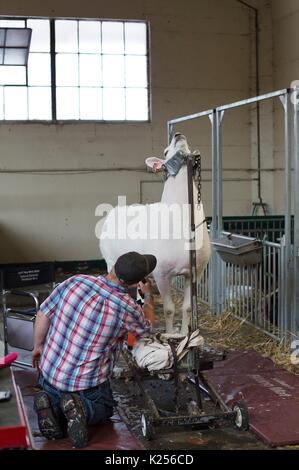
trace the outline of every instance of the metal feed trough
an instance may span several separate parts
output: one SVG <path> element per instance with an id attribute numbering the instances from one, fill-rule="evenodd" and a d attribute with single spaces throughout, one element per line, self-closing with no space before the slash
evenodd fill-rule
<path id="1" fill-rule="evenodd" d="M 262 258 L 262 246 L 261 242 L 255 239 L 230 233 L 225 235 L 221 238 L 211 243 L 215 246 L 217 252 L 220 256 L 223 261 L 233 264 L 244 266 L 248 266 L 257 264 L 261 262 Z"/>

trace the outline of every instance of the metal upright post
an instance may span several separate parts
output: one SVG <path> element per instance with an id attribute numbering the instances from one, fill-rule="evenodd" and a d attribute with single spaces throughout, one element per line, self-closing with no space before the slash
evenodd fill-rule
<path id="1" fill-rule="evenodd" d="M 292 97 L 294 111 L 293 134 L 294 169 L 295 170 L 294 179 L 294 297 L 293 295 L 294 302 L 292 316 L 292 332 L 296 334 L 298 333 L 299 325 L 299 189 L 298 191 L 299 185 L 299 120 L 298 116 L 299 106 L 299 87 L 296 86 L 293 90 Z"/>
<path id="2" fill-rule="evenodd" d="M 284 149 L 285 171 L 284 191 L 285 207 L 285 235 L 283 241 L 283 246 L 282 248 L 284 252 L 283 261 L 283 271 L 281 280 L 282 284 L 283 302 L 281 306 L 283 310 L 279 313 L 283 320 L 282 327 L 283 331 L 289 331 L 292 329 L 291 312 L 291 269 L 292 262 L 291 255 L 291 178 L 291 166 L 292 157 L 291 153 L 290 124 L 290 118 L 289 93 L 287 90 L 284 95 L 280 96 L 281 101 L 284 109 Z"/>
<path id="3" fill-rule="evenodd" d="M 221 127 L 222 121 L 224 114 L 224 110 L 216 109 L 216 124 L 215 128 L 216 134 L 216 181 L 215 185 L 216 189 L 216 199 L 217 221 L 217 237 L 221 237 L 223 229 L 223 199 L 222 176 L 222 155 L 221 132 Z M 217 253 L 217 269 L 216 273 L 217 291 L 217 312 L 218 314 L 222 313 L 223 309 L 224 301 L 224 291 L 223 293 L 224 286 L 223 279 L 224 271 L 224 267 L 222 261 Z"/>
<path id="4" fill-rule="evenodd" d="M 223 229 L 223 200 L 222 177 L 222 153 L 221 132 L 221 128 L 222 120 L 224 115 L 224 111 L 217 110 L 216 111 L 216 155 L 217 161 L 216 165 L 217 201 L 217 224 L 218 236 L 220 236 Z"/>
<path id="5" fill-rule="evenodd" d="M 214 241 L 221 236 L 223 228 L 223 203 L 222 180 L 222 163 L 221 140 L 221 123 L 224 115 L 224 111 L 217 108 L 212 111 L 214 112 L 210 115 L 210 119 L 212 127 L 212 216 L 211 239 Z M 223 305 L 224 301 L 223 296 L 223 266 L 220 258 L 213 245 L 212 249 L 211 264 L 211 281 L 212 297 L 211 308 L 212 312 L 218 314 L 222 313 Z"/>
<path id="6" fill-rule="evenodd" d="M 212 132 L 212 213 L 211 236 L 211 240 L 214 241 L 218 238 L 218 222 L 217 199 L 217 135 L 216 126 L 217 128 L 216 115 L 216 109 L 214 109 L 212 114 L 209 117 L 211 122 Z M 218 255 L 216 251 L 214 246 L 212 246 L 211 263 L 211 307 L 212 313 L 217 314 L 217 271 L 217 261 Z"/>
<path id="7" fill-rule="evenodd" d="M 212 178 L 213 200 L 212 241 L 214 241 L 221 236 L 223 228 L 223 203 L 222 180 L 222 162 L 221 139 L 221 125 L 224 113 L 224 111 L 217 109 L 214 110 L 212 118 L 212 141 L 213 165 Z M 218 314 L 222 313 L 224 301 L 224 294 L 223 290 L 224 286 L 223 279 L 223 263 L 213 247 L 212 258 L 212 308 L 213 312 Z"/>
<path id="8" fill-rule="evenodd" d="M 190 260 L 190 283 L 191 317 L 191 332 L 197 331 L 198 327 L 197 297 L 197 277 L 196 254 L 196 236 L 195 219 L 194 208 L 195 210 L 194 202 L 193 179 L 193 163 L 194 155 L 188 155 L 187 162 L 187 169 L 188 191 L 188 199 L 190 219 L 190 244 L 189 248 Z M 195 370 L 197 362 L 196 352 L 194 349 L 188 356 L 188 362 L 189 370 Z M 189 329 L 190 332 L 190 326 Z"/>
<path id="9" fill-rule="evenodd" d="M 190 288 L 191 296 L 191 307 L 192 311 L 191 316 L 191 332 L 195 331 L 198 327 L 197 308 L 197 281 L 196 258 L 196 237 L 195 226 L 194 203 L 193 180 L 193 155 L 189 155 L 187 159 L 187 166 L 188 188 L 188 199 L 190 218 L 190 244 L 189 248 L 190 252 L 190 274 L 191 290 Z"/>

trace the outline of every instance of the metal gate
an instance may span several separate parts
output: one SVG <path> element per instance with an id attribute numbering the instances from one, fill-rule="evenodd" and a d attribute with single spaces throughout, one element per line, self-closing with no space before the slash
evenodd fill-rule
<path id="1" fill-rule="evenodd" d="M 285 339 L 290 327 L 288 323 L 288 313 L 284 307 L 284 279 L 283 275 L 284 269 L 285 246 L 283 236 L 281 243 L 277 243 L 265 241 L 262 242 L 262 263 L 251 266 L 241 266 L 221 261 L 222 270 L 224 274 L 223 291 L 222 295 L 223 301 L 223 311 L 229 311 L 236 317 L 246 322 L 250 322 L 258 329 L 270 336 L 280 341 Z M 205 304 L 211 308 L 212 298 L 211 292 L 212 278 L 211 263 L 209 263 L 205 269 L 198 284 L 198 298 Z M 173 287 L 179 290 L 184 290 L 184 276 L 178 276 L 174 279 Z"/>
<path id="2" fill-rule="evenodd" d="M 296 335 L 299 330 L 299 191 L 294 190 L 299 187 L 299 86 L 289 89 L 285 89 L 189 115 L 170 120 L 167 125 L 169 143 L 173 134 L 175 125 L 182 122 L 196 119 L 209 118 L 211 125 L 213 210 L 210 237 L 214 241 L 221 237 L 224 229 L 261 238 L 263 243 L 263 258 L 258 267 L 242 267 L 223 262 L 214 247 L 209 264 L 198 286 L 200 296 L 210 304 L 212 313 L 219 314 L 229 307 L 238 317 L 250 322 L 270 335 L 281 340 L 288 331 Z M 222 162 L 221 126 L 226 111 L 270 100 L 277 100 L 281 102 L 283 111 L 284 147 L 284 196 L 285 214 L 282 221 L 277 219 L 273 227 L 271 221 L 265 221 L 265 225 L 258 234 L 257 227 L 252 227 L 253 219 L 241 222 L 234 220 L 226 221 L 223 217 Z M 294 169 L 294 188 L 291 184 L 292 165 Z M 294 202 L 294 217 L 291 212 L 292 198 Z M 268 234 L 266 240 L 264 234 Z M 234 225 L 236 230 L 232 230 Z"/>
<path id="3" fill-rule="evenodd" d="M 224 308 L 229 310 L 237 317 L 243 320 L 248 321 L 267 334 L 280 340 L 285 337 L 287 329 L 286 314 L 283 303 L 283 282 L 284 248 L 283 244 L 268 242 L 264 242 L 262 249 L 262 263 L 251 266 L 240 266 L 229 263 L 224 263 Z"/>

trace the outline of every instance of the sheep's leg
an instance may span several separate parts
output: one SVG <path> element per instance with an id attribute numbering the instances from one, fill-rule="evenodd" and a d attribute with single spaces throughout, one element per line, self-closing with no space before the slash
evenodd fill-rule
<path id="1" fill-rule="evenodd" d="M 181 334 L 186 335 L 188 334 L 188 329 L 191 319 L 191 284 L 190 279 L 189 277 L 185 277 L 184 298 L 182 308 L 182 317 Z"/>
<path id="2" fill-rule="evenodd" d="M 166 325 L 166 333 L 173 333 L 173 323 L 175 310 L 175 306 L 171 296 L 170 278 L 163 273 L 159 273 L 154 276 L 155 280 L 163 301 L 163 305 Z"/>

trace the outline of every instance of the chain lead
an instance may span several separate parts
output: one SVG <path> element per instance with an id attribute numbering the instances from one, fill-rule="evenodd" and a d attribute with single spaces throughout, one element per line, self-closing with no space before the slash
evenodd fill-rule
<path id="1" fill-rule="evenodd" d="M 201 156 L 200 154 L 196 154 L 193 167 L 194 174 L 195 180 L 197 175 L 197 190 L 198 188 L 197 197 L 197 205 L 200 206 L 201 202 Z"/>

